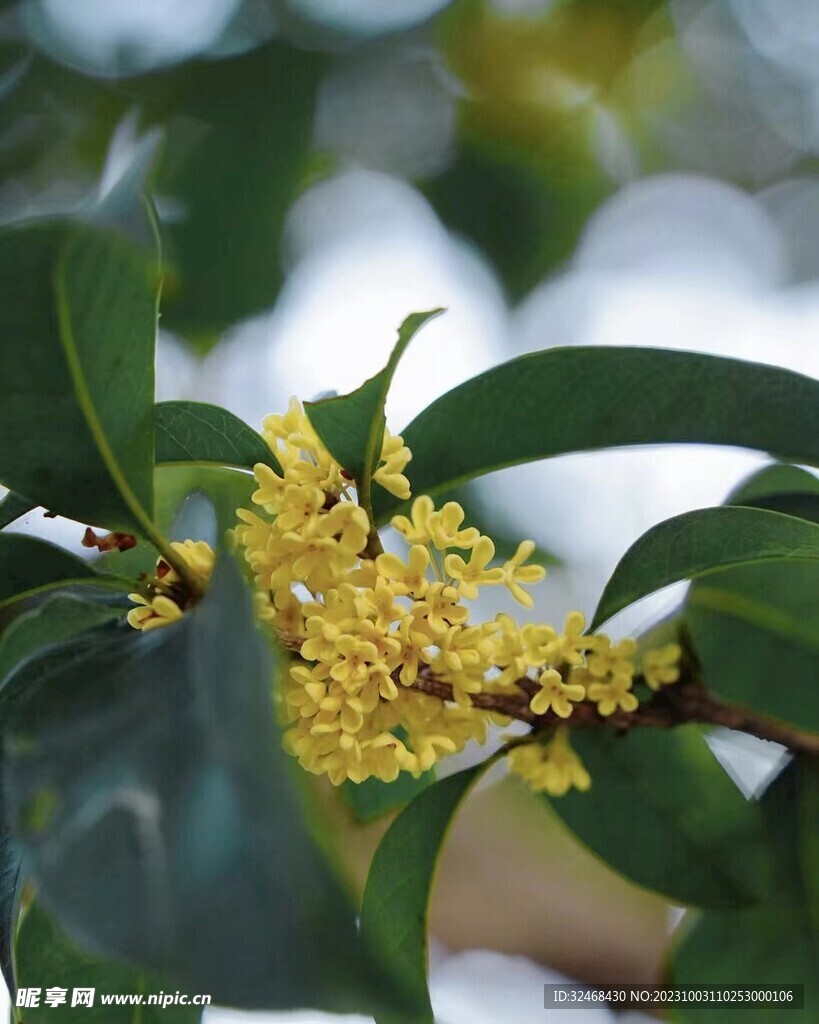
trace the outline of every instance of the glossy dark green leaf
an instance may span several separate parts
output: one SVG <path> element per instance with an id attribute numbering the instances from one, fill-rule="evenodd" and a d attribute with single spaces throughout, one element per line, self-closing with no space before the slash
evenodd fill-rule
<path id="1" fill-rule="evenodd" d="M 247 54 L 220 60 L 195 60 L 161 75 L 151 75 L 120 84 L 118 91 L 139 106 L 146 124 L 163 126 L 166 135 L 155 187 L 171 212 L 164 225 L 164 254 L 168 266 L 163 298 L 163 324 L 195 341 L 202 350 L 210 346 L 226 326 L 272 306 L 283 280 L 280 247 L 286 214 L 309 170 L 315 96 L 326 58 L 276 41 Z"/>
<path id="2" fill-rule="evenodd" d="M 353 909 L 306 821 L 295 762 L 282 751 L 270 697 L 274 665 L 252 613 L 250 597 L 233 563 L 227 558 L 219 564 L 206 598 L 179 623 L 146 635 L 120 630 L 105 644 L 88 645 L 62 664 L 45 659 L 45 669 L 38 678 L 36 661 L 26 665 L 27 685 L 5 719 L 6 785 L 10 822 L 40 894 L 70 935 L 115 958 L 121 957 L 169 974 L 191 990 L 212 994 L 214 1001 L 252 1008 L 282 1009 L 305 1006 L 360 1012 L 374 1007 L 375 970 L 358 943 Z M 385 992 L 398 993 L 398 982 L 381 971 Z"/>
<path id="3" fill-rule="evenodd" d="M 186 401 L 168 401 L 155 405 L 156 447 L 156 463 L 210 463 L 219 465 L 252 469 L 256 463 L 265 463 L 280 473 L 281 467 L 271 450 L 260 435 L 228 410 L 205 403 Z"/>
<path id="4" fill-rule="evenodd" d="M 702 509 L 682 514 L 653 526 L 632 545 L 618 563 L 601 596 L 591 624 L 593 630 L 630 604 L 668 585 L 682 580 L 710 577 L 732 567 L 757 563 L 812 561 L 819 563 L 819 525 L 774 511 L 739 506 Z"/>
<path id="5" fill-rule="evenodd" d="M 344 782 L 339 789 L 340 798 L 350 810 L 357 821 L 364 822 L 375 820 L 402 807 L 435 782 L 435 772 L 431 770 L 424 773 L 417 779 L 403 771 L 394 782 L 386 783 L 374 777 L 358 784 L 348 781 Z"/>
<path id="6" fill-rule="evenodd" d="M 11 490 L 0 502 L 0 529 L 4 528 L 33 509 L 37 507 L 34 503 L 12 491 Z"/>
<path id="7" fill-rule="evenodd" d="M 173 998 L 179 987 L 175 981 L 149 974 L 132 966 L 108 960 L 75 944 L 39 903 L 35 902 L 25 913 L 17 941 L 17 965 L 20 987 L 40 989 L 39 1006 L 25 1008 L 25 1024 L 48 1024 L 52 1022 L 86 1022 L 94 1024 L 196 1024 L 202 1019 L 201 1006 L 155 1005 L 147 1003 L 150 997 L 160 998 L 168 995 Z M 75 988 L 94 988 L 93 1005 L 70 1006 Z M 143 1000 L 144 1005 L 102 1003 L 107 996 L 128 996 Z M 65 996 L 65 1002 L 51 1006 L 45 1001 L 50 990 L 64 990 L 55 994 Z M 189 999 L 207 993 L 184 991 L 179 994 Z"/>
<path id="8" fill-rule="evenodd" d="M 405 319 L 398 331 L 398 340 L 384 369 L 375 375 L 354 391 L 346 395 L 328 398 L 321 401 L 305 403 L 305 409 L 316 432 L 335 459 L 354 477 L 363 500 L 368 502 L 371 477 L 379 459 L 385 424 L 385 405 L 391 381 L 401 356 L 416 333 L 427 322 L 441 313 L 441 308 L 430 311 L 411 314 Z"/>
<path id="9" fill-rule="evenodd" d="M 477 376 L 439 398 L 401 432 L 414 457 L 408 469 L 414 495 L 428 493 L 506 466 L 567 453 L 632 445 L 687 442 L 732 445 L 767 451 L 805 463 L 819 463 L 819 382 L 786 370 L 724 358 L 673 351 L 632 348 L 576 348 L 553 349 L 520 357 Z M 378 521 L 385 521 L 400 507 L 400 501 L 378 490 L 373 498 Z"/>
<path id="10" fill-rule="evenodd" d="M 719 696 L 808 729 L 819 731 L 819 611 L 819 568 L 810 562 L 744 566 L 693 584 L 686 605 L 687 628 L 706 683 Z M 729 503 L 773 501 L 796 494 L 810 498 L 818 488 L 814 477 L 796 467 L 770 466 L 755 474 L 729 497 Z"/>
<path id="11" fill-rule="evenodd" d="M 687 626 L 705 683 L 718 696 L 819 733 L 819 584 L 819 566 L 809 563 L 790 565 L 749 566 L 730 571 L 711 581 L 703 581 L 692 586 L 686 605 Z"/>
<path id="12" fill-rule="evenodd" d="M 434 1024 L 427 985 L 427 910 L 437 862 L 447 832 L 461 802 L 487 766 L 483 764 L 459 772 L 435 783 L 416 796 L 392 824 L 380 843 L 371 863 L 362 903 L 361 922 L 362 938 L 369 947 L 379 949 L 400 972 L 408 987 L 409 1003 L 400 1016 L 387 1012 L 376 1017 L 377 1024 Z"/>
<path id="13" fill-rule="evenodd" d="M 23 534 L 0 534 L 0 606 L 55 586 L 64 586 L 69 583 L 94 583 L 99 585 L 126 586 L 113 577 L 97 573 L 91 565 L 58 546 Z"/>
<path id="14" fill-rule="evenodd" d="M 123 610 L 115 606 L 85 600 L 74 594 L 56 594 L 48 598 L 35 608 L 15 618 L 0 636 L 0 689 L 4 684 L 7 678 L 27 659 L 43 648 L 60 643 L 77 634 L 124 616 Z"/>
<path id="15" fill-rule="evenodd" d="M 774 463 L 754 472 L 733 490 L 727 501 L 730 504 L 744 504 L 781 494 L 804 493 L 819 495 L 819 479 L 812 473 L 797 466 L 784 463 Z"/>
<path id="16" fill-rule="evenodd" d="M 730 505 L 743 505 L 773 510 L 819 522 L 819 479 L 807 471 L 793 465 L 775 464 L 756 473 L 735 490 L 726 503 Z"/>
<path id="17" fill-rule="evenodd" d="M 158 278 L 149 256 L 121 234 L 78 222 L 35 223 L 3 230 L 0 237 L 0 459 L 3 483 L 53 511 L 81 521 L 134 532 L 149 533 L 152 510 L 154 348 Z"/>
<path id="18" fill-rule="evenodd" d="M 580 840 L 612 868 L 643 887 L 658 891 L 673 903 L 722 908 L 749 904 L 759 897 L 763 884 L 759 854 L 761 822 L 757 805 L 743 797 L 709 749 L 698 726 L 685 726 L 667 730 L 641 728 L 621 737 L 606 730 L 573 729 L 570 741 L 592 777 L 592 788 L 585 794 L 574 790 L 550 802 L 555 811 Z"/>
<path id="19" fill-rule="evenodd" d="M 672 983 L 692 987 L 709 984 L 755 987 L 804 984 L 805 1010 L 742 1009 L 736 1013 L 746 1024 L 766 1024 L 770 1021 L 814 1021 L 819 1014 L 819 897 L 816 885 L 819 867 L 819 770 L 815 761 L 799 759 L 791 763 L 762 796 L 761 807 L 765 817 L 771 876 L 768 898 L 752 907 L 738 912 L 707 911 L 682 924 L 671 959 L 670 970 Z M 705 1024 L 723 1016 L 712 1008 L 676 1008 L 674 1019 L 682 1024 Z"/>

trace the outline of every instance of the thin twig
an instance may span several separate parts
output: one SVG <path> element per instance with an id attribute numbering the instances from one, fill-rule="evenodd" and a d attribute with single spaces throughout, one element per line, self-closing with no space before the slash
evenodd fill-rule
<path id="1" fill-rule="evenodd" d="M 529 705 L 534 682 L 527 678 L 516 681 L 521 693 L 480 693 L 468 695 L 472 706 L 529 724 L 537 732 L 563 724 L 576 728 L 609 728 L 620 734 L 644 727 L 667 729 L 688 723 L 715 725 L 742 732 L 783 745 L 792 750 L 819 756 L 819 734 L 806 731 L 740 706 L 719 700 L 693 674 L 689 666 L 678 683 L 666 687 L 632 712 L 616 711 L 610 716 L 600 716 L 595 703 L 588 701 L 575 702 L 569 719 L 561 718 L 551 711 L 541 715 L 534 714 Z M 446 702 L 454 702 L 453 686 L 423 666 L 411 688 Z M 303 640 L 291 634 L 279 634 L 283 645 L 297 654 Z M 392 675 L 400 686 L 398 669 Z"/>

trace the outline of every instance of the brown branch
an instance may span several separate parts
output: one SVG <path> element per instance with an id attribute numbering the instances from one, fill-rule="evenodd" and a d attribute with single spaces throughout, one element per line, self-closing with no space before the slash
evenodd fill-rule
<path id="1" fill-rule="evenodd" d="M 740 706 L 721 701 L 710 693 L 701 681 L 693 677 L 691 668 L 687 667 L 683 677 L 679 682 L 663 689 L 632 712 L 616 711 L 611 716 L 601 717 L 594 702 L 584 701 L 574 704 L 571 716 L 566 720 L 551 712 L 537 716 L 529 706 L 534 682 L 528 678 L 517 681 L 520 693 L 479 693 L 470 695 L 471 704 L 476 708 L 495 712 L 530 725 L 536 733 L 563 723 L 575 728 L 611 728 L 621 735 L 641 727 L 672 728 L 689 722 L 720 726 L 781 744 L 794 751 L 819 756 L 819 734 L 806 731 Z M 446 702 L 454 702 L 453 686 L 435 674 L 427 667 L 422 667 L 411 688 Z M 302 641 L 297 636 L 279 633 L 282 644 L 298 654 Z M 398 669 L 392 675 L 400 686 Z"/>
<path id="2" fill-rule="evenodd" d="M 533 726 L 535 732 L 563 724 L 584 728 L 609 727 L 622 734 L 639 727 L 669 728 L 688 723 L 717 725 L 781 744 L 793 750 L 819 756 L 819 735 L 800 729 L 737 705 L 727 703 L 715 698 L 698 680 L 688 679 L 664 690 L 633 712 L 618 711 L 606 717 L 600 715 L 594 703 L 587 701 L 575 703 L 570 719 L 562 719 L 553 712 L 536 716 L 529 707 L 529 697 L 525 695 L 480 693 L 469 696 L 473 706 L 489 711 L 494 711 Z M 447 701 L 454 700 L 452 686 L 426 670 L 422 670 L 413 685 L 415 689 Z"/>

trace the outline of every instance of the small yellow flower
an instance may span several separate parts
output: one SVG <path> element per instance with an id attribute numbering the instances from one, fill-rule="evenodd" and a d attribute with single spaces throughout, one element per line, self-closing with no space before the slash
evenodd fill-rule
<path id="1" fill-rule="evenodd" d="M 474 527 L 459 529 L 465 518 L 465 511 L 459 503 L 450 500 L 438 512 L 433 514 L 430 519 L 431 538 L 437 549 L 442 550 L 452 547 L 467 549 L 473 548 L 480 538 L 480 532 Z"/>
<path id="2" fill-rule="evenodd" d="M 618 708 L 626 712 L 632 712 L 638 707 L 639 703 L 635 695 L 631 692 L 632 680 L 631 676 L 617 675 L 610 677 L 609 682 L 594 682 L 586 687 L 588 698 L 597 703 L 597 710 L 600 715 L 607 717 L 615 712 Z"/>
<path id="3" fill-rule="evenodd" d="M 319 536 L 308 536 L 294 532 L 287 532 L 280 536 L 281 550 L 292 558 L 291 568 L 293 580 L 306 581 L 313 575 L 320 577 L 327 575 L 329 563 L 338 546 L 336 539 Z"/>
<path id="4" fill-rule="evenodd" d="M 183 617 L 183 613 L 179 606 L 169 597 L 162 595 L 156 596 L 149 600 L 137 593 L 129 594 L 129 599 L 139 606 L 128 611 L 127 622 L 134 628 L 146 631 L 173 623 Z"/>
<path id="5" fill-rule="evenodd" d="M 273 625 L 282 632 L 295 637 L 304 636 L 305 624 L 302 608 L 302 604 L 289 589 L 276 590 L 273 601 L 274 613 L 272 617 Z M 266 596 L 262 594 L 258 596 Z"/>
<path id="6" fill-rule="evenodd" d="M 425 545 L 431 541 L 432 537 L 430 529 L 430 518 L 434 512 L 434 504 L 430 496 L 422 495 L 413 502 L 411 510 L 411 518 L 401 515 L 393 517 L 390 524 L 402 534 L 409 545 L 419 544 Z"/>
<path id="7" fill-rule="evenodd" d="M 254 466 L 254 475 L 259 486 L 257 490 L 251 495 L 251 500 L 262 507 L 270 514 L 277 514 L 281 506 L 281 502 L 286 488 L 285 480 L 281 477 L 270 467 L 263 463 L 259 463 Z"/>
<path id="8" fill-rule="evenodd" d="M 489 537 L 481 536 L 471 551 L 469 564 L 460 555 L 450 554 L 445 557 L 445 572 L 457 582 L 459 591 L 464 598 L 473 599 L 478 596 L 479 586 L 498 584 L 502 582 L 503 574 L 500 568 L 487 569 L 495 554 L 495 545 Z"/>
<path id="9" fill-rule="evenodd" d="M 608 637 L 600 634 L 595 640 L 594 646 L 587 659 L 588 670 L 596 679 L 603 679 L 607 676 L 611 676 L 631 680 L 635 670 L 635 664 L 633 660 L 637 650 L 637 643 L 632 639 L 623 639 L 613 645 Z"/>
<path id="10" fill-rule="evenodd" d="M 429 584 L 426 574 L 430 564 L 430 557 L 428 549 L 421 545 L 413 545 L 410 549 L 406 565 L 398 556 L 388 553 L 380 554 L 376 560 L 376 567 L 379 574 L 391 581 L 396 595 L 410 595 L 417 598 L 423 598 Z"/>
<path id="11" fill-rule="evenodd" d="M 503 576 L 503 582 L 517 601 L 526 608 L 531 608 L 534 602 L 532 596 L 520 585 L 524 583 L 530 585 L 536 583 L 543 579 L 546 574 L 545 568 L 534 564 L 528 565 L 524 564 L 531 555 L 535 548 L 535 543 L 529 539 L 520 543 L 515 554 L 511 559 L 505 562 L 502 568 Z"/>
<path id="12" fill-rule="evenodd" d="M 585 617 L 581 611 L 572 611 L 567 615 L 564 625 L 563 632 L 547 644 L 545 650 L 546 660 L 553 665 L 565 663 L 571 666 L 584 664 L 583 652 L 595 648 L 598 638 L 585 635 Z"/>
<path id="13" fill-rule="evenodd" d="M 509 756 L 511 770 L 522 777 L 534 791 L 547 793 L 553 796 L 562 796 L 572 787 L 584 792 L 591 787 L 591 779 L 581 760 L 572 748 L 569 741 L 568 728 L 559 728 L 550 742 L 545 745 L 535 742 L 514 748 Z"/>
<path id="14" fill-rule="evenodd" d="M 295 396 L 290 398 L 288 410 L 285 414 L 272 414 L 265 417 L 263 421 L 263 432 L 270 435 L 268 442 L 273 450 L 275 450 L 277 440 L 285 440 L 291 435 L 303 429 L 306 418 L 301 404 Z"/>
<path id="15" fill-rule="evenodd" d="M 412 606 L 412 613 L 417 618 L 426 620 L 433 634 L 437 636 L 444 635 L 451 625 L 462 625 L 468 617 L 468 609 L 459 604 L 460 594 L 455 587 L 446 585 L 438 580 L 429 584 L 426 590 L 423 601 L 417 602 Z"/>
<path id="16" fill-rule="evenodd" d="M 346 686 L 355 686 L 363 684 L 369 676 L 371 667 L 378 659 L 378 652 L 374 644 L 368 641 L 362 641 L 351 635 L 343 635 L 336 640 L 335 647 L 336 653 L 340 659 L 330 670 L 331 677 Z"/>
<path id="17" fill-rule="evenodd" d="M 324 492 L 314 485 L 308 484 L 303 485 L 287 484 L 284 489 L 281 500 L 281 511 L 278 516 L 278 528 L 283 532 L 297 530 L 314 522 L 322 509 L 326 500 Z"/>
<path id="18" fill-rule="evenodd" d="M 559 672 L 553 669 L 546 669 L 541 675 L 539 681 L 541 689 L 531 700 L 529 706 L 534 713 L 540 715 L 552 710 L 561 718 L 568 718 L 573 710 L 572 703 L 583 700 L 585 696 L 585 689 L 582 685 L 564 681 Z"/>
<path id="19" fill-rule="evenodd" d="M 403 439 L 399 436 L 392 437 L 386 429 L 382 448 L 382 462 L 373 475 L 373 479 L 392 494 L 402 500 L 410 499 L 411 493 L 409 481 L 403 472 L 412 457 L 410 450 L 403 446 Z"/>
<path id="20" fill-rule="evenodd" d="M 680 673 L 679 661 L 682 655 L 682 650 L 679 644 L 671 643 L 662 647 L 651 650 L 645 652 L 642 658 L 642 673 L 646 683 L 654 691 L 660 690 L 661 686 L 673 683 L 679 679 Z"/>
<path id="21" fill-rule="evenodd" d="M 360 618 L 375 616 L 375 623 L 380 629 L 387 630 L 393 622 L 401 620 L 405 613 L 404 608 L 395 602 L 397 595 L 392 585 L 382 577 L 377 577 L 375 586 L 362 589 L 356 599 L 356 607 Z"/>
<path id="22" fill-rule="evenodd" d="M 408 686 L 415 682 L 419 668 L 419 663 L 425 653 L 426 649 L 432 642 L 430 635 L 421 629 L 418 622 L 408 615 L 401 622 L 398 635 L 402 646 L 399 663 L 401 667 L 399 677 L 402 684 Z"/>
<path id="23" fill-rule="evenodd" d="M 297 665 L 290 668 L 290 676 L 291 684 L 285 688 L 285 698 L 288 705 L 298 712 L 301 717 L 308 718 L 314 717 L 318 712 L 327 692 L 326 683 L 316 678 L 316 673 L 305 665 Z"/>

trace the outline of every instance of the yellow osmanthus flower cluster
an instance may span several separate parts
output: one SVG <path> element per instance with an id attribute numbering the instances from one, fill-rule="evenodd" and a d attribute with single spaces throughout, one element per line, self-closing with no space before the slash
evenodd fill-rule
<path id="1" fill-rule="evenodd" d="M 526 587 L 543 579 L 546 570 L 529 562 L 535 543 L 524 540 L 510 559 L 498 561 L 493 540 L 465 523 L 464 509 L 452 500 L 437 509 L 429 496 L 416 497 L 408 516 L 395 516 L 391 523 L 405 544 L 403 554 L 385 553 L 372 544 L 371 525 L 348 473 L 330 455 L 295 398 L 286 414 L 266 417 L 262 434 L 281 465 L 281 474 L 263 463 L 255 466 L 254 510 L 239 509 L 235 538 L 255 576 L 258 615 L 300 654 L 279 695 L 286 725 L 285 744 L 307 771 L 328 776 L 334 784 L 375 778 L 392 782 L 402 770 L 418 776 L 444 756 L 462 750 L 469 740 L 485 741 L 489 723 L 508 724 L 510 717 L 474 705 L 472 698 L 479 694 L 525 700 L 532 713 L 569 721 L 578 702 L 593 702 L 601 716 L 638 707 L 632 687 L 637 670 L 635 642 L 587 634 L 582 613 L 570 612 L 561 632 L 546 624 L 519 624 L 505 613 L 488 622 L 472 623 L 468 605 L 487 586 L 505 586 L 523 607 L 533 606 Z M 532 741 L 510 751 L 510 766 L 536 789 L 559 795 L 571 787 L 588 789 L 589 777 L 570 745 L 567 727 L 532 733 Z M 132 626 L 147 628 L 171 623 L 184 611 L 165 582 L 174 571 L 165 565 L 129 617 Z M 403 501 L 411 496 L 405 469 L 412 456 L 401 440 L 386 431 L 374 480 Z M 643 656 L 643 675 L 652 689 L 677 680 L 680 648 L 670 645 Z M 202 579 L 212 571 L 213 553 L 201 542 L 188 541 L 173 548 Z M 445 684 L 445 700 L 436 688 L 422 683 Z"/>

